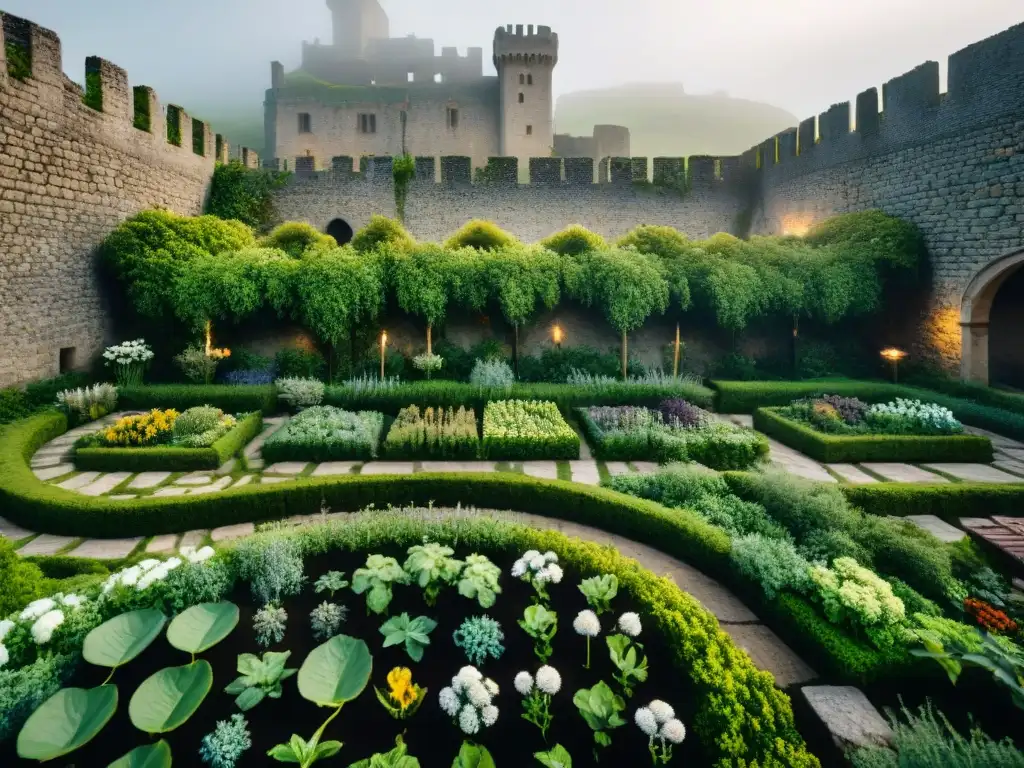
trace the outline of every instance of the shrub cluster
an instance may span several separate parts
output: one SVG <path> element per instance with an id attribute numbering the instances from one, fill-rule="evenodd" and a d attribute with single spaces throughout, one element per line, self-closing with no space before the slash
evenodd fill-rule
<path id="1" fill-rule="evenodd" d="M 384 424 L 383 414 L 372 412 L 352 412 L 329 406 L 315 406 L 302 411 L 269 437 L 261 449 L 263 458 L 268 462 L 294 461 L 321 462 L 344 460 L 367 460 L 376 458 Z"/>
<path id="2" fill-rule="evenodd" d="M 562 416 L 555 403 L 547 401 L 499 400 L 488 403 L 484 408 L 482 454 L 485 458 L 498 460 L 579 459 L 580 438 Z"/>
<path id="3" fill-rule="evenodd" d="M 388 458 L 413 459 L 478 459 L 480 444 L 475 413 L 461 406 L 456 410 L 452 408 L 427 408 L 422 411 L 414 405 L 403 409 L 393 423 L 383 445 L 383 455 Z"/>

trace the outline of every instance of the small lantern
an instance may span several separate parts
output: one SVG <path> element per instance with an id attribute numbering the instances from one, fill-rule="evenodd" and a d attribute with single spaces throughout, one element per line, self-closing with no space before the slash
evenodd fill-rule
<path id="1" fill-rule="evenodd" d="M 906 352 L 897 348 L 891 347 L 882 350 L 880 354 L 885 359 L 890 362 L 892 366 L 894 383 L 898 383 L 898 363 L 907 356 Z"/>
<path id="2" fill-rule="evenodd" d="M 557 348 L 561 349 L 561 345 L 564 338 L 564 331 L 560 326 L 556 324 L 552 330 L 552 335 L 553 341 Z"/>
<path id="3" fill-rule="evenodd" d="M 380 343 L 380 376 L 382 382 L 385 377 L 385 355 L 388 336 L 386 330 L 383 330 L 381 334 Z"/>

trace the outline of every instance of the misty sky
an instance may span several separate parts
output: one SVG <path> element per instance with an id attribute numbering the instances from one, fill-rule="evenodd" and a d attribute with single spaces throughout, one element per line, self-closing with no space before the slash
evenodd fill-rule
<path id="1" fill-rule="evenodd" d="M 945 57 L 960 48 L 1024 20 L 1023 0 L 381 0 L 391 20 L 392 36 L 433 37 L 437 46 L 484 46 L 487 65 L 494 28 L 507 23 L 547 24 L 560 34 L 561 49 L 555 84 L 557 93 L 638 81 L 677 81 L 694 93 L 727 90 L 731 95 L 772 103 L 804 118 L 931 59 L 940 61 L 945 83 Z M 269 81 L 269 61 L 279 59 L 290 69 L 299 65 L 301 40 L 331 39 L 330 14 L 323 0 L 0 0 L 0 8 L 54 29 L 63 39 L 65 71 L 81 83 L 86 55 L 101 55 L 127 69 L 132 83 L 154 86 L 164 102 L 176 101 L 193 110 L 200 105 L 260 101 Z"/>

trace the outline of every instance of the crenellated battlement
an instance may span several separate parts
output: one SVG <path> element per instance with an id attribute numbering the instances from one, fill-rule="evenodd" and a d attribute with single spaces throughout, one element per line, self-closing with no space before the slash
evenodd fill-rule
<path id="1" fill-rule="evenodd" d="M 834 104 L 828 110 L 768 139 L 743 155 L 745 166 L 785 177 L 807 173 L 852 161 L 886 154 L 907 147 L 934 141 L 944 136 L 967 133 L 1002 117 L 1024 112 L 1024 24 L 1020 24 L 950 55 L 948 62 L 948 88 L 946 93 L 940 93 L 939 62 L 929 61 L 885 83 L 881 90 L 870 88 L 858 94 L 852 106 L 850 102 Z"/>
<path id="2" fill-rule="evenodd" d="M 523 24 L 514 25 L 509 24 L 504 27 L 500 27 L 495 31 L 493 53 L 495 65 L 502 61 L 539 62 L 555 65 L 558 60 L 558 35 L 547 26 L 527 25 L 525 32 Z"/>

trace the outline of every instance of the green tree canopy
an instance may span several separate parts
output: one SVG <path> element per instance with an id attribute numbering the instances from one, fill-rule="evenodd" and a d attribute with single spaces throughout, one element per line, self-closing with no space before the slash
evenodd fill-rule
<path id="1" fill-rule="evenodd" d="M 377 214 L 373 214 L 368 224 L 356 233 L 351 243 L 352 247 L 359 253 L 371 252 L 383 244 L 400 251 L 408 250 L 415 246 L 415 242 L 403 225 L 399 221 Z"/>
<path id="2" fill-rule="evenodd" d="M 601 235 L 594 233 L 579 224 L 572 225 L 561 231 L 553 234 L 541 241 L 539 245 L 562 256 L 576 256 L 586 252 L 604 248 L 608 245 Z"/>
<path id="3" fill-rule="evenodd" d="M 218 164 L 215 168 L 206 209 L 206 213 L 222 219 L 241 221 L 253 229 L 260 230 L 275 219 L 273 192 L 285 184 L 289 174 L 247 168 L 240 161 L 234 160 L 227 164 Z"/>
<path id="4" fill-rule="evenodd" d="M 303 323 L 323 341 L 335 345 L 359 323 L 375 319 L 380 312 L 384 297 L 383 272 L 380 260 L 358 254 L 349 246 L 313 252 L 300 262 L 295 275 L 295 291 L 298 304 L 298 315 Z"/>
<path id="5" fill-rule="evenodd" d="M 301 258 L 310 252 L 317 249 L 336 248 L 338 244 L 332 236 L 319 232 L 316 228 L 306 222 L 287 222 L 278 226 L 268 235 L 260 239 L 259 243 L 260 247 L 278 249 L 295 259 Z"/>
<path id="6" fill-rule="evenodd" d="M 540 304 L 549 310 L 558 304 L 560 296 L 560 283 L 561 261 L 556 254 L 542 247 L 514 245 L 493 250 L 484 255 L 482 259 L 484 273 L 490 296 L 500 304 L 504 317 L 509 323 L 518 326 L 528 321 Z"/>
<path id="7" fill-rule="evenodd" d="M 657 255 L 667 260 L 683 254 L 691 246 L 691 242 L 684 233 L 669 226 L 642 225 L 633 229 L 618 241 L 617 246 L 622 247 L 634 246 L 639 252 Z"/>
<path id="8" fill-rule="evenodd" d="M 448 249 L 457 249 L 466 247 L 481 250 L 490 250 L 514 244 L 518 242 L 516 238 L 492 222 L 481 220 L 470 220 L 444 243 L 444 247 Z"/>
<path id="9" fill-rule="evenodd" d="M 613 327 L 622 333 L 627 333 L 639 328 L 653 313 L 665 313 L 669 304 L 670 292 L 664 269 L 657 258 L 634 249 L 608 248 L 575 257 L 566 267 L 566 286 L 569 294 L 585 305 L 600 307 Z"/>

